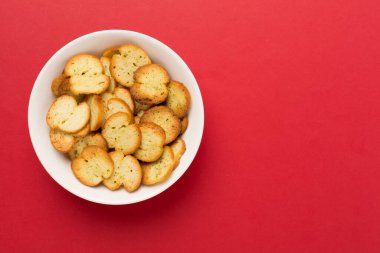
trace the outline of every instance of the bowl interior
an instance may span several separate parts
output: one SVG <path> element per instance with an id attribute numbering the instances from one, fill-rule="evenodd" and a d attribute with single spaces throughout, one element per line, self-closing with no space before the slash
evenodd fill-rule
<path id="1" fill-rule="evenodd" d="M 30 97 L 28 113 L 29 130 L 33 146 L 39 159 L 46 170 L 54 180 L 67 190 L 80 197 L 95 202 L 105 204 L 129 204 L 150 198 L 160 193 L 169 187 L 180 178 L 190 165 L 196 154 L 202 138 L 204 119 L 204 112 L 201 94 L 196 81 L 191 71 L 181 58 L 171 49 L 159 41 L 148 36 L 136 32 L 121 30 L 106 30 L 85 35 L 69 43 L 59 50 L 44 66 L 36 80 Z M 113 192 L 101 185 L 97 187 L 88 187 L 80 183 L 74 176 L 70 167 L 70 160 L 52 147 L 49 138 L 49 129 L 45 120 L 46 114 L 55 98 L 50 90 L 51 81 L 61 73 L 67 60 L 76 54 L 85 53 L 100 55 L 105 48 L 128 43 L 136 44 L 146 51 L 154 63 L 158 63 L 167 69 L 172 79 L 180 81 L 186 85 L 192 97 L 192 106 L 189 112 L 189 122 L 188 129 L 182 137 L 186 143 L 187 149 L 181 160 L 179 165 L 166 182 L 153 186 L 141 186 L 135 193 L 129 193 L 123 189 Z"/>

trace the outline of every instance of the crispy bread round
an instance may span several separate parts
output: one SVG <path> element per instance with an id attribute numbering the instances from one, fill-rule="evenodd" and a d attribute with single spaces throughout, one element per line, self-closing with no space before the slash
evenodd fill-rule
<path id="1" fill-rule="evenodd" d="M 149 64 L 141 67 L 136 70 L 134 77 L 135 82 L 131 88 L 130 92 L 133 98 L 138 102 L 144 104 L 151 104 L 149 105 L 158 104 L 164 102 L 168 95 L 168 91 L 167 84 L 169 83 L 170 79 L 168 72 L 164 68 L 157 64 Z"/>
<path id="2" fill-rule="evenodd" d="M 175 168 L 177 167 L 183 154 L 185 153 L 186 149 L 186 145 L 183 139 L 179 137 L 179 138 L 176 139 L 170 146 L 172 149 L 174 156 L 175 164 Z"/>
<path id="3" fill-rule="evenodd" d="M 106 57 L 104 56 L 100 58 L 100 60 L 103 66 L 105 75 L 107 75 L 109 77 L 110 81 L 109 86 L 107 90 L 107 91 L 112 92 L 113 92 L 116 86 L 116 83 L 112 76 L 111 77 L 110 71 L 110 67 L 111 61 L 109 57 Z"/>
<path id="4" fill-rule="evenodd" d="M 160 126 L 165 132 L 166 137 L 165 144 L 167 144 L 175 140 L 180 133 L 181 129 L 181 124 L 180 119 L 176 116 L 174 114 L 171 109 L 165 106 L 155 106 L 146 111 L 142 116 L 140 120 L 141 123 L 147 122 L 151 122 L 156 124 Z"/>
<path id="5" fill-rule="evenodd" d="M 71 164 L 71 167 L 74 174 L 80 182 L 88 186 L 95 186 L 101 183 L 104 179 L 109 178 L 112 174 L 114 170 L 114 165 L 112 160 L 106 151 L 96 146 L 87 146 L 83 151 L 80 156 L 74 159 Z"/>
<path id="6" fill-rule="evenodd" d="M 116 87 L 114 91 L 114 95 L 118 98 L 122 99 L 129 107 L 132 113 L 134 112 L 134 103 L 130 93 L 127 89 L 119 87 Z"/>
<path id="7" fill-rule="evenodd" d="M 163 147 L 165 140 L 165 133 L 163 129 L 159 126 L 155 124 L 150 122 L 149 122 L 139 124 L 140 131 L 142 136 L 141 145 L 134 154 L 137 159 L 144 162 L 153 162 L 159 159 L 163 152 Z"/>
<path id="8" fill-rule="evenodd" d="M 128 105 L 122 100 L 118 98 L 112 98 L 108 100 L 107 107 L 105 111 L 105 120 L 106 120 L 112 115 L 118 112 L 123 112 L 128 114 L 130 118 L 133 118 L 133 114 L 130 109 Z"/>
<path id="9" fill-rule="evenodd" d="M 191 97 L 189 92 L 185 86 L 181 83 L 176 81 L 171 81 L 168 85 L 168 92 L 169 90 L 168 96 L 166 101 L 166 105 L 171 109 L 177 117 L 181 118 L 185 117 L 190 107 L 191 101 Z"/>
<path id="10" fill-rule="evenodd" d="M 142 170 L 140 165 L 136 158 L 130 155 L 124 156 L 123 152 L 119 151 L 114 151 L 109 154 L 114 163 L 114 172 L 110 178 L 104 180 L 103 183 L 106 187 L 112 190 L 118 190 L 122 184 L 128 192 L 132 192 L 139 188 L 142 178 Z"/>
<path id="11" fill-rule="evenodd" d="M 102 99 L 103 98 L 98 95 L 92 95 L 88 97 L 87 102 L 90 108 L 91 113 L 90 120 L 90 129 L 91 131 L 95 131 L 101 127 L 103 122 L 104 116 L 104 111 Z"/>
<path id="12" fill-rule="evenodd" d="M 181 134 L 182 134 L 187 130 L 188 124 L 188 118 L 187 116 L 185 117 L 181 120 Z"/>
<path id="13" fill-rule="evenodd" d="M 122 85 L 127 87 L 131 87 L 134 83 L 133 76 L 135 71 L 141 66 L 152 63 L 149 57 L 144 50 L 134 45 L 128 44 L 118 47 L 118 53 L 113 54 L 111 60 L 111 66 L 110 71 L 112 76 L 116 81 L 118 83 Z"/>
<path id="14" fill-rule="evenodd" d="M 164 181 L 169 177 L 174 168 L 175 163 L 174 156 L 172 149 L 168 146 L 164 146 L 164 151 L 160 159 L 155 162 L 149 163 L 142 163 L 141 165 L 143 172 L 143 179 L 142 181 L 144 185 L 152 185 L 163 182 Z"/>
<path id="15" fill-rule="evenodd" d="M 69 77 L 70 86 L 70 90 L 74 95 L 83 94 L 99 94 L 105 91 L 108 87 L 110 82 L 109 77 L 104 74 L 103 66 L 101 62 L 97 57 L 93 55 L 81 54 L 82 55 L 77 55 L 71 58 L 65 65 L 64 74 Z"/>
<path id="16" fill-rule="evenodd" d="M 50 140 L 52 144 L 55 149 L 61 152 L 66 153 L 72 148 L 75 142 L 75 140 L 72 134 L 65 133 L 59 130 L 55 129 L 51 129 L 50 132 Z"/>
<path id="17" fill-rule="evenodd" d="M 87 103 L 83 102 L 78 105 L 74 97 L 66 95 L 63 95 L 56 99 L 53 103 L 48 111 L 46 118 L 48 124 L 51 128 L 55 129 L 59 129 L 64 132 L 69 133 L 73 133 L 77 132 L 83 128 L 87 123 L 89 119 L 90 115 L 90 109 Z"/>
<path id="18" fill-rule="evenodd" d="M 107 151 L 107 143 L 106 141 L 101 134 L 94 134 L 92 135 L 88 135 L 84 137 L 79 137 L 75 138 L 75 142 L 73 146 L 68 153 L 68 157 L 69 156 L 71 160 L 77 157 L 82 153 L 83 149 L 87 147 L 88 146 L 97 146 L 101 148 L 102 149 Z"/>
<path id="19" fill-rule="evenodd" d="M 132 154 L 137 150 L 141 143 L 141 132 L 137 124 L 133 124 L 133 117 L 126 113 L 122 112 L 118 112 L 110 116 L 106 121 L 103 127 L 102 132 L 103 137 L 105 138 L 109 147 L 118 150 L 122 151 L 125 155 Z"/>

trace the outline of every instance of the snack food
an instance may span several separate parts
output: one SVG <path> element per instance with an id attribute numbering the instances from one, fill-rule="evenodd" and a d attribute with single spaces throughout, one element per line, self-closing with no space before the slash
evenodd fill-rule
<path id="1" fill-rule="evenodd" d="M 88 186 L 95 186 L 101 183 L 104 179 L 109 178 L 112 174 L 114 170 L 114 165 L 112 160 L 106 151 L 96 146 L 87 146 L 83 151 L 79 157 L 75 158 L 72 162 L 71 167 L 74 174 L 78 179 L 82 183 Z"/>
<path id="2" fill-rule="evenodd" d="M 142 170 L 140 165 L 136 158 L 130 155 L 124 156 L 123 152 L 119 151 L 114 151 L 109 154 L 114 163 L 114 171 L 111 177 L 104 180 L 103 183 L 105 186 L 112 190 L 117 190 L 123 185 L 125 189 L 129 192 L 133 192 L 140 186 L 142 177 Z"/>
<path id="3" fill-rule="evenodd" d="M 90 109 L 87 103 L 83 102 L 78 105 L 73 96 L 63 95 L 56 99 L 50 108 L 47 114 L 47 123 L 51 129 L 58 129 L 64 132 L 69 133 L 74 133 L 82 129 L 87 123 L 89 119 L 90 115 Z"/>
<path id="4" fill-rule="evenodd" d="M 106 121 L 103 127 L 102 134 L 106 141 L 107 141 L 108 147 L 118 150 L 122 151 L 125 155 L 134 153 L 139 147 L 141 142 L 141 132 L 137 124 L 133 124 L 133 118 L 130 114 L 122 112 L 117 112 L 109 117 Z"/>
<path id="5" fill-rule="evenodd" d="M 144 50 L 136 46 L 131 44 L 127 44 L 119 47 L 117 51 L 113 50 L 114 52 L 112 56 L 111 63 L 111 69 L 110 69 L 112 77 L 120 84 L 127 87 L 131 87 L 134 83 L 133 76 L 136 70 L 140 67 L 152 63 L 149 57 Z"/>
<path id="6" fill-rule="evenodd" d="M 184 134 L 187 129 L 188 125 L 188 118 L 187 116 L 185 117 L 181 120 L 181 134 Z"/>
<path id="7" fill-rule="evenodd" d="M 97 133 L 98 134 L 88 135 L 84 137 L 79 137 L 75 138 L 75 140 L 74 144 L 70 150 L 69 149 L 68 156 L 69 156 L 71 160 L 77 157 L 82 153 L 83 149 L 87 147 L 88 146 L 97 146 L 107 151 L 107 143 L 105 139 L 103 138 L 101 134 Z"/>
<path id="8" fill-rule="evenodd" d="M 170 108 L 177 117 L 182 118 L 186 116 L 188 111 L 190 107 L 191 99 L 190 94 L 186 87 L 181 83 L 176 81 L 171 81 L 168 85 L 168 96 L 166 101 L 166 105 Z"/>
<path id="9" fill-rule="evenodd" d="M 159 183 L 165 181 L 169 176 L 174 168 L 175 164 L 174 155 L 172 150 L 169 146 L 165 146 L 164 149 L 163 153 L 159 160 L 155 162 L 149 163 L 142 163 L 141 168 L 142 166 L 143 174 L 143 179 L 142 181 L 144 185 L 151 185 Z"/>
<path id="10" fill-rule="evenodd" d="M 116 83 L 114 79 L 111 75 L 110 71 L 110 67 L 111 61 L 109 57 L 106 57 L 104 56 L 100 58 L 100 60 L 103 66 L 105 75 L 107 75 L 109 77 L 110 83 L 109 81 L 109 86 L 107 90 L 107 91 L 112 92 L 113 92 L 116 86 Z"/>
<path id="11" fill-rule="evenodd" d="M 153 123 L 148 122 L 139 124 L 140 129 L 142 138 L 141 140 L 141 144 L 137 150 L 135 151 L 134 156 L 139 160 L 145 162 L 151 162 L 155 161 L 159 159 L 163 152 L 163 147 L 165 140 L 165 133 L 163 129 L 159 126 Z"/>
<path id="12" fill-rule="evenodd" d="M 112 98 L 107 101 L 107 106 L 105 109 L 105 120 L 106 120 L 112 115 L 118 112 L 123 112 L 128 114 L 130 118 L 133 118 L 133 114 L 129 108 L 129 106 L 122 100 L 118 98 Z"/>
<path id="13" fill-rule="evenodd" d="M 99 94 L 103 92 L 108 88 L 109 84 L 109 77 L 104 74 L 104 70 L 101 62 L 96 56 L 83 54 L 84 55 L 78 55 L 73 57 L 67 62 L 64 70 L 64 74 L 69 77 L 70 90 L 74 95 L 83 94 Z"/>
<path id="14" fill-rule="evenodd" d="M 46 120 L 50 130 L 49 134 L 52 145 L 58 151 L 66 154 L 71 160 L 71 168 L 76 178 L 82 183 L 88 186 L 96 186 L 102 184 L 111 190 L 122 188 L 129 192 L 135 192 L 141 184 L 148 185 L 158 184 L 166 180 L 178 165 L 182 156 L 186 150 L 186 145 L 183 139 L 179 137 L 186 130 L 188 123 L 187 115 L 191 104 L 190 94 L 185 85 L 178 81 L 170 80 L 170 75 L 164 67 L 154 63 L 143 49 L 135 45 L 127 44 L 106 49 L 100 57 L 94 55 L 84 54 L 76 55 L 69 59 L 64 68 L 63 72 L 53 80 L 50 88 L 56 99 L 47 112 Z"/>
<path id="15" fill-rule="evenodd" d="M 68 133 L 65 133 L 59 130 L 55 129 L 51 129 L 50 132 L 50 138 L 51 142 L 55 149 L 61 152 L 65 153 L 69 151 L 73 146 L 75 142 L 75 139 L 73 135 Z"/>
<path id="16" fill-rule="evenodd" d="M 140 103 L 150 105 L 158 104 L 165 101 L 168 95 L 168 90 L 167 85 L 170 80 L 169 74 L 167 72 L 164 68 L 157 64 L 149 64 L 142 67 L 138 68 L 134 74 L 134 83 L 130 90 L 132 95 L 133 99 Z"/>
<path id="17" fill-rule="evenodd" d="M 91 113 L 90 116 L 90 129 L 91 131 L 95 131 L 101 127 L 104 119 L 104 109 L 103 102 L 102 98 L 98 95 L 92 95 L 88 97 L 87 102 L 90 108 Z"/>
<path id="18" fill-rule="evenodd" d="M 170 146 L 172 149 L 174 157 L 175 163 L 175 167 L 174 165 L 175 169 L 178 165 L 182 156 L 186 150 L 186 145 L 182 138 L 177 138 Z"/>
<path id="19" fill-rule="evenodd" d="M 165 144 L 168 144 L 175 140 L 180 133 L 181 131 L 181 123 L 178 117 L 174 115 L 173 111 L 167 107 L 165 106 L 155 106 L 146 111 L 142 116 L 140 120 L 140 122 L 144 123 L 145 122 L 151 122 L 156 124 L 160 126 L 165 132 L 166 137 Z"/>

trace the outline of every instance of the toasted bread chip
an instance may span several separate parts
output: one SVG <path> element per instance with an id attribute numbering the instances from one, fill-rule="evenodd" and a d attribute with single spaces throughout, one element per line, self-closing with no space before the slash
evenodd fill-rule
<path id="1" fill-rule="evenodd" d="M 107 143 L 106 141 L 101 134 L 94 134 L 92 135 L 88 135 L 84 137 L 79 137 L 75 138 L 75 142 L 73 146 L 68 153 L 68 157 L 69 156 L 71 160 L 77 157 L 82 153 L 83 149 L 87 147 L 88 146 L 97 146 L 101 148 L 102 149 L 107 151 Z"/>
<path id="2" fill-rule="evenodd" d="M 73 135 L 66 133 L 56 129 L 51 129 L 50 134 L 50 139 L 52 144 L 55 149 L 61 152 L 66 153 L 72 148 L 75 142 Z"/>
<path id="3" fill-rule="evenodd" d="M 164 151 L 160 159 L 155 162 L 149 163 L 142 163 L 141 165 L 143 172 L 143 179 L 142 181 L 144 185 L 151 185 L 163 182 L 164 181 L 169 177 L 174 168 L 175 164 L 174 155 L 172 150 L 169 146 L 165 146 Z"/>
<path id="4" fill-rule="evenodd" d="M 182 156 L 186 150 L 186 145 L 183 139 L 181 138 L 177 138 L 170 146 L 172 149 L 174 156 L 175 164 L 175 168 L 177 167 L 179 163 Z"/>
<path id="5" fill-rule="evenodd" d="M 128 114 L 130 118 L 133 118 L 133 114 L 130 109 L 128 105 L 122 100 L 118 98 L 112 98 L 108 100 L 107 107 L 105 111 L 105 120 L 106 120 L 112 115 L 118 112 L 123 112 Z"/>
<path id="6" fill-rule="evenodd" d="M 75 137 L 84 137 L 90 133 L 90 125 L 89 123 L 84 126 L 86 127 L 84 127 L 80 130 L 72 135 Z"/>
<path id="7" fill-rule="evenodd" d="M 188 118 L 187 116 L 185 117 L 181 120 L 181 134 L 185 133 L 186 129 L 187 131 L 188 123 Z"/>
<path id="8" fill-rule="evenodd" d="M 112 160 L 106 151 L 96 146 L 87 146 L 83 151 L 79 157 L 75 158 L 72 162 L 71 167 L 74 174 L 80 182 L 88 186 L 95 186 L 101 183 L 104 179 L 109 178 L 112 174 L 114 170 L 114 165 Z"/>
<path id="9" fill-rule="evenodd" d="M 106 57 L 104 56 L 100 58 L 100 60 L 103 66 L 105 75 L 107 75 L 109 77 L 110 81 L 109 86 L 107 90 L 107 91 L 112 92 L 113 92 L 116 87 L 116 83 L 112 76 L 111 77 L 110 71 L 110 67 L 111 61 L 109 57 Z"/>
<path id="10" fill-rule="evenodd" d="M 115 54 L 118 54 L 119 53 L 118 48 L 119 48 L 118 46 L 116 47 L 107 48 L 107 49 L 103 51 L 102 56 L 110 58 L 113 58 L 111 57 Z"/>
<path id="11" fill-rule="evenodd" d="M 110 81 L 109 77 L 104 74 L 104 70 L 101 62 L 96 56 L 83 54 L 72 57 L 67 63 L 64 70 L 64 74 L 69 77 L 70 89 L 71 92 L 76 95 L 81 94 L 99 94 L 105 91 L 109 86 Z"/>
<path id="12" fill-rule="evenodd" d="M 176 81 L 171 81 L 168 85 L 168 89 L 169 91 L 168 96 L 166 101 L 166 105 L 171 109 L 177 117 L 182 118 L 186 116 L 191 104 L 191 97 L 189 92 L 185 86 L 183 84 Z"/>
<path id="13" fill-rule="evenodd" d="M 83 128 L 87 123 L 89 119 L 90 115 L 90 111 L 89 107 L 87 103 L 83 102 L 78 105 L 74 97 L 66 95 L 63 95 L 56 99 L 48 111 L 46 119 L 49 126 L 53 129 L 59 129 L 64 132 L 69 133 L 73 133 L 77 132 Z"/>
<path id="14" fill-rule="evenodd" d="M 148 122 L 144 123 L 138 124 L 141 132 L 142 138 L 141 144 L 138 150 L 133 154 L 137 159 L 144 162 L 153 162 L 159 159 L 163 152 L 163 147 L 165 140 L 165 133 L 163 129 L 159 126 L 153 123 Z"/>
<path id="15" fill-rule="evenodd" d="M 125 155 L 132 154 L 137 150 L 141 143 L 141 132 L 137 124 L 133 124 L 133 117 L 129 114 L 122 112 L 117 112 L 109 117 L 106 121 L 103 127 L 102 132 L 103 137 L 105 138 L 109 147 L 118 150 L 122 151 Z"/>
<path id="16" fill-rule="evenodd" d="M 181 129 L 181 123 L 178 117 L 173 114 L 172 110 L 165 106 L 155 106 L 146 111 L 142 116 L 139 123 L 150 122 L 154 123 L 160 126 L 165 132 L 166 137 L 165 144 L 167 144 L 175 140 L 180 133 Z"/>
<path id="17" fill-rule="evenodd" d="M 122 99 L 129 107 L 132 113 L 134 112 L 134 103 L 130 93 L 127 89 L 119 87 L 116 87 L 114 91 L 114 95 L 118 98 Z"/>
<path id="18" fill-rule="evenodd" d="M 157 104 L 164 102 L 168 95 L 168 91 L 167 84 L 169 83 L 170 79 L 168 72 L 164 68 L 157 64 L 148 64 L 137 69 L 134 75 L 135 82 L 132 86 L 130 91 L 133 98 L 139 103 L 152 105 Z"/>
<path id="19" fill-rule="evenodd" d="M 123 185 L 128 192 L 132 192 L 138 189 L 141 183 L 142 177 L 142 170 L 140 165 L 136 158 L 130 155 L 124 156 L 123 152 L 119 151 L 114 151 L 109 154 L 114 163 L 114 172 L 110 178 L 104 180 L 103 183 L 105 186 L 112 190 L 117 190 Z"/>
<path id="20" fill-rule="evenodd" d="M 127 87 L 131 87 L 134 83 L 133 76 L 135 71 L 141 66 L 152 63 L 149 57 L 144 50 L 134 45 L 129 44 L 118 47 L 118 53 L 113 54 L 111 60 L 111 66 L 110 71 L 112 76 L 116 81 L 118 83 L 122 85 Z"/>
<path id="21" fill-rule="evenodd" d="M 90 129 L 91 131 L 95 131 L 99 129 L 102 125 L 104 117 L 104 110 L 102 97 L 98 95 L 92 95 L 87 98 L 87 102 L 90 108 L 91 113 L 90 120 Z"/>

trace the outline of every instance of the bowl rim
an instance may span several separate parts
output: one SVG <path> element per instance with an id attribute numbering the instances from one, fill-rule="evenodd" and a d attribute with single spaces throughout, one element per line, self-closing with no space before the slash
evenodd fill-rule
<path id="1" fill-rule="evenodd" d="M 93 32 L 82 35 L 70 41 L 56 51 L 46 62 L 39 72 L 31 90 L 28 105 L 28 128 L 29 134 L 34 151 L 43 168 L 54 181 L 68 192 L 82 199 L 99 204 L 112 205 L 123 205 L 132 204 L 144 201 L 157 196 L 169 188 L 178 181 L 189 168 L 199 150 L 202 141 L 204 128 L 204 107 L 202 95 L 197 81 L 191 70 L 184 60 L 171 48 L 162 42 L 146 34 L 130 30 L 116 29 L 107 29 Z M 96 36 L 102 33 L 112 33 L 114 32 L 120 32 L 145 37 L 151 40 L 170 51 L 188 70 L 191 78 L 192 78 L 196 85 L 196 89 L 200 99 L 201 113 L 196 119 L 200 121 L 199 138 L 199 143 L 195 146 L 195 151 L 191 156 L 189 160 L 189 164 L 177 178 L 165 186 L 160 188 L 156 191 L 142 196 L 141 198 L 128 201 L 107 202 L 98 200 L 98 199 L 89 197 L 85 195 L 80 195 L 75 192 L 65 185 L 56 180 L 54 173 L 46 168 L 46 164 L 44 163 L 40 153 L 36 147 L 38 140 L 33 136 L 30 118 L 33 116 L 31 110 L 33 98 L 37 96 L 36 91 L 36 84 L 42 79 L 41 75 L 50 63 L 54 61 L 64 50 L 77 42 L 86 38 Z"/>

